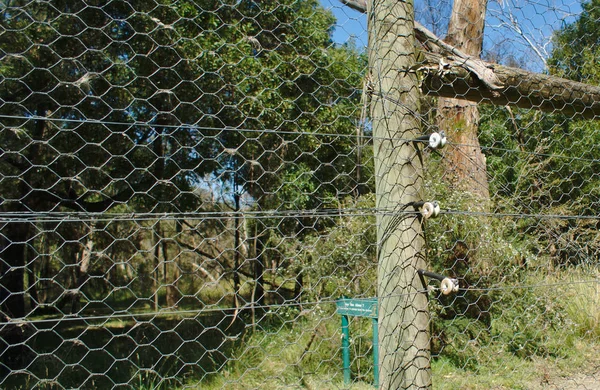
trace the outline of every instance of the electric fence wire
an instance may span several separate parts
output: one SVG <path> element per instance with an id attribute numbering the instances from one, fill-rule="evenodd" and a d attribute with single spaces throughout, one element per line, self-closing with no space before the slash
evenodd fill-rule
<path id="1" fill-rule="evenodd" d="M 219 127 L 203 126 L 191 124 L 172 125 L 164 124 L 159 125 L 147 122 L 124 122 L 89 119 L 55 118 L 35 115 L 29 116 L 0 114 L 0 118 L 8 119 L 35 120 L 83 124 L 96 124 L 106 126 L 145 127 L 157 127 L 175 129 L 179 129 L 184 128 L 192 130 L 216 132 L 235 132 L 299 136 L 308 136 L 338 138 L 358 139 L 371 141 L 376 140 L 406 142 L 416 142 L 427 143 L 423 141 L 400 137 L 383 137 L 366 134 L 351 134 L 316 132 L 298 131 L 271 129 L 256 129 L 236 127 Z M 586 158 L 579 156 L 571 156 L 549 153 L 545 153 L 523 150 L 518 150 L 494 146 L 476 145 L 461 143 L 455 143 L 451 140 L 448 140 L 448 145 L 453 144 L 457 146 L 470 147 L 480 147 L 482 151 L 494 151 L 535 156 L 537 157 L 567 159 L 571 161 L 592 162 L 600 162 L 600 159 Z M 381 97 L 384 99 L 406 108 L 413 115 L 419 118 L 425 128 L 438 130 L 438 126 L 430 123 L 423 114 L 418 113 L 406 107 L 403 103 L 388 97 Z M 208 138 L 213 138 L 217 137 L 216 135 L 204 136 Z M 4 128 L 11 128 L 9 125 Z"/>
<path id="2" fill-rule="evenodd" d="M 301 302 L 293 301 L 276 304 L 246 305 L 239 307 L 206 307 L 192 310 L 188 309 L 150 311 L 137 313 L 118 311 L 105 315 L 96 315 L 82 316 L 70 314 L 63 317 L 30 319 L 23 317 L 0 322 L 0 327 L 18 324 L 55 324 L 65 322 L 107 321 L 111 320 L 129 318 L 136 320 L 150 317 L 149 321 L 157 317 L 172 316 L 201 315 L 219 313 L 231 313 L 230 316 L 236 316 L 238 311 L 253 310 L 264 310 L 273 315 L 277 310 L 287 308 L 301 308 L 305 312 L 311 311 L 303 308 L 309 306 L 334 305 L 340 300 L 331 298 L 321 300 Z M 489 287 L 475 287 L 459 288 L 459 292 L 465 293 L 469 291 L 488 292 L 523 290 L 529 290 L 549 288 L 555 289 L 559 287 L 565 288 L 588 284 L 600 284 L 600 278 L 584 280 L 575 280 L 560 282 L 542 283 Z M 386 298 L 406 298 L 440 289 L 435 287 L 430 287 L 407 293 L 387 294 Z"/>
<path id="3" fill-rule="evenodd" d="M 567 159 L 572 161 L 591 162 L 600 162 L 600 159 L 586 158 L 579 156 L 568 156 L 550 153 L 545 153 L 523 150 L 518 150 L 499 147 L 494 146 L 476 145 L 464 143 L 458 143 L 448 139 L 448 145 L 453 145 L 457 146 L 481 148 L 482 151 L 494 151 L 519 154 L 530 155 L 538 157 Z M 433 124 L 428 120 L 426 115 L 417 112 L 412 109 L 402 102 L 377 91 L 369 90 L 370 93 L 390 102 L 408 111 L 412 115 L 419 119 L 424 127 L 429 130 L 437 131 L 442 130 L 437 125 Z M 400 138 L 392 138 L 392 140 L 404 141 L 406 142 L 411 141 Z"/>
<path id="4" fill-rule="evenodd" d="M 47 212 L 16 213 L 6 212 L 0 213 L 0 223 L 16 223 L 39 222 L 57 223 L 68 222 L 125 222 L 163 220 L 192 220 L 238 218 L 265 219 L 302 218 L 325 218 L 350 217 L 420 215 L 420 211 L 404 209 L 413 204 L 410 203 L 399 209 L 369 208 L 330 209 L 275 211 L 254 211 L 220 212 L 165 213 L 147 213 L 143 214 L 131 213 L 113 213 L 99 214 Z M 478 211 L 447 208 L 441 210 L 440 215 L 448 214 L 453 215 L 510 218 L 523 218 L 569 220 L 600 220 L 600 215 L 530 213 L 487 211 Z"/>

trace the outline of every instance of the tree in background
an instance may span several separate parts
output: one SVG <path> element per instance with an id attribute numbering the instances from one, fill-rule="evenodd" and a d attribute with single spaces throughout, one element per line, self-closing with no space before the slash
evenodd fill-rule
<path id="1" fill-rule="evenodd" d="M 565 26 L 562 30 L 555 32 L 553 43 L 554 48 L 548 61 L 551 73 L 561 77 L 596 85 L 600 84 L 600 72 L 597 65 L 600 54 L 600 32 L 597 26 L 600 16 L 600 1 L 593 0 L 582 3 L 582 12 L 574 22 Z"/>
<path id="2" fill-rule="evenodd" d="M 598 183 L 600 166 L 598 162 L 600 134 L 596 121 L 581 120 L 556 113 L 550 114 L 537 111 L 517 109 L 494 109 L 483 107 L 481 141 L 484 146 L 490 147 L 487 158 L 493 192 L 499 194 L 498 201 L 500 207 L 508 205 L 513 209 L 532 214 L 578 215 L 591 216 L 597 214 L 595 207 L 599 201 Z M 600 2 L 592 1 L 582 4 L 583 12 L 575 21 L 555 33 L 553 40 L 553 50 L 547 62 L 550 72 L 554 75 L 586 83 L 598 85 L 600 79 L 597 66 L 600 50 L 598 43 L 599 32 L 596 25 L 600 17 Z M 535 256 L 551 259 L 553 265 L 577 264 L 588 261 L 600 252 L 600 243 L 597 239 L 595 222 L 588 220 L 549 219 L 541 221 L 523 220 L 517 226 L 528 247 Z M 505 153 L 512 149 L 516 153 Z"/>
<path id="3" fill-rule="evenodd" d="M 208 1 L 200 7 L 194 2 L 115 1 L 93 8 L 82 1 L 66 0 L 51 3 L 11 2 L 1 15 L 3 31 L 0 41 L 2 78 L 1 84 L 2 146 L 2 211 L 22 213 L 134 211 L 160 213 L 202 211 L 207 200 L 196 195 L 203 177 L 209 177 L 214 190 L 230 192 L 221 199 L 231 202 L 246 193 L 246 204 L 235 206 L 263 210 L 292 210 L 337 206 L 337 199 L 352 194 L 357 187 L 355 134 L 359 113 L 361 76 L 366 62 L 352 45 L 334 46 L 330 38 L 335 19 L 315 1 L 241 2 Z M 29 249 L 44 230 L 30 222 L 16 222 L 3 225 L 2 308 L 9 317 L 25 316 L 24 291 L 35 297 L 36 284 L 34 259 L 41 248 Z M 272 232 L 297 241 L 307 232 L 327 227 L 326 219 L 302 218 L 282 219 L 256 233 L 263 248 Z M 178 256 L 170 238 L 161 237 L 166 230 L 160 221 L 151 224 L 155 234 L 152 269 L 157 283 L 160 264 L 172 263 L 169 253 Z M 83 242 L 63 264 L 78 265 L 87 247 Z M 77 282 L 59 281 L 70 290 L 83 288 Z M 249 265 L 245 258 L 237 258 L 233 271 Z M 266 259 L 256 258 L 253 266 L 264 267 Z M 72 237 L 92 237 L 91 230 Z M 177 278 L 176 268 L 171 271 L 173 280 Z M 23 277 L 28 266 L 30 278 Z"/>
<path id="4" fill-rule="evenodd" d="M 437 127 L 446 132 L 452 143 L 452 147 L 444 153 L 444 162 L 445 178 L 452 187 L 477 197 L 479 204 L 484 205 L 488 202 L 490 197 L 485 156 L 482 153 L 478 137 L 480 117 L 478 104 L 454 98 L 438 98 Z M 445 41 L 468 55 L 479 58 L 482 50 L 487 0 L 468 1 L 462 0 L 454 0 L 452 12 L 448 24 L 448 31 Z"/>

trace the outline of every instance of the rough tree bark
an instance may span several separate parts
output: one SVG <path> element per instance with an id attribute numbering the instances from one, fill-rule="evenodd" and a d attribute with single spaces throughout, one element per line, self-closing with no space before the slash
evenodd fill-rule
<path id="1" fill-rule="evenodd" d="M 234 181 L 233 185 L 234 191 L 234 208 L 235 214 L 233 222 L 234 222 L 234 249 L 233 256 L 234 260 L 233 269 L 234 300 L 235 308 L 239 308 L 242 304 L 241 290 L 240 269 L 241 262 L 240 245 L 240 240 L 241 234 L 240 230 L 241 226 L 240 219 L 241 218 L 239 213 L 241 209 L 240 200 L 240 195 L 238 191 L 237 180 L 236 174 L 234 177 Z"/>
<path id="2" fill-rule="evenodd" d="M 443 159 L 445 178 L 451 187 L 475 195 L 484 201 L 477 204 L 486 204 L 490 197 L 485 157 L 482 153 L 478 138 L 478 130 L 480 118 L 479 111 L 476 103 L 461 99 L 441 97 L 438 101 L 437 124 L 440 129 L 445 131 L 452 145 L 445 150 Z M 482 49 L 484 25 L 487 0 L 454 0 L 446 42 L 470 56 L 478 58 Z"/>
<path id="3" fill-rule="evenodd" d="M 379 379 L 381 389 L 414 389 L 429 388 L 431 384 L 427 297 L 420 291 L 422 287 L 416 270 L 425 266 L 424 250 L 424 238 L 420 220 L 413 215 L 403 213 L 403 204 L 421 200 L 422 176 L 422 164 L 412 143 L 397 140 L 413 139 L 420 133 L 419 122 L 413 113 L 418 111 L 419 93 L 418 80 L 414 72 L 401 71 L 415 67 L 414 32 L 414 12 L 412 0 L 375 0 L 369 18 L 369 64 L 375 92 L 371 103 L 377 202 L 377 209 L 389 211 L 377 216 L 378 240 L 379 354 L 380 370 Z M 394 105 L 393 99 L 402 103 Z"/>

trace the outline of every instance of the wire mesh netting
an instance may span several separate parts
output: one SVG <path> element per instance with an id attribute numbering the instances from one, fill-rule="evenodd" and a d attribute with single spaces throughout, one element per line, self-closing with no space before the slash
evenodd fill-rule
<path id="1" fill-rule="evenodd" d="M 0 1 L 0 387 L 9 389 L 126 388 L 146 389 L 347 388 L 453 388 L 600 389 L 599 201 L 600 135 L 599 1 L 427 0 L 406 1 L 318 0 L 250 1 L 246 0 L 26 1 Z"/>

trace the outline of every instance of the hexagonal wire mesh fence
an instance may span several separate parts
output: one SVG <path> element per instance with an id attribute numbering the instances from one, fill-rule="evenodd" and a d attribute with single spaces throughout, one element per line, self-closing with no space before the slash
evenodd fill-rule
<path id="1" fill-rule="evenodd" d="M 317 0 L 248 1 L 244 0 L 24 1 L 0 1 L 0 388 L 209 388 L 370 388 L 375 381 L 382 388 L 599 388 L 600 296 L 598 289 L 600 149 L 598 41 L 600 1 L 428 0 L 407 1 Z"/>

